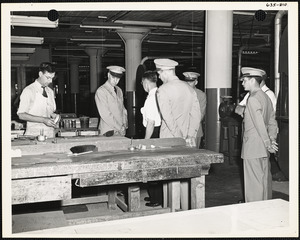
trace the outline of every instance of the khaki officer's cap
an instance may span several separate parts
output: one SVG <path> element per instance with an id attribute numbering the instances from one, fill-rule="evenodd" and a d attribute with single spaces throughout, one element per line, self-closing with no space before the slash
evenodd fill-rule
<path id="1" fill-rule="evenodd" d="M 108 66 L 107 68 L 112 76 L 114 76 L 120 78 L 122 77 L 124 72 L 125 72 L 125 69 L 123 67 L 117 66 Z"/>
<path id="2" fill-rule="evenodd" d="M 184 72 L 183 74 L 185 77 L 185 81 L 193 81 L 197 80 L 200 75 L 199 73 L 193 72 Z"/>
<path id="3" fill-rule="evenodd" d="M 266 73 L 264 70 L 256 68 L 247 67 L 243 67 L 242 69 L 241 67 L 241 71 L 242 75 L 240 79 L 241 81 L 246 77 L 255 77 L 253 76 L 259 77 L 263 77 L 267 74 Z"/>
<path id="4" fill-rule="evenodd" d="M 155 59 L 154 62 L 156 66 L 156 71 L 163 70 L 175 69 L 175 68 L 178 64 L 179 63 L 175 61 L 170 59 Z"/>

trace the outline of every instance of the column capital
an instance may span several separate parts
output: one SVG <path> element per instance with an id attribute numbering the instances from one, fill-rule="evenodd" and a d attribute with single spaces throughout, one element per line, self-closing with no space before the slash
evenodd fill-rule
<path id="1" fill-rule="evenodd" d="M 131 27 L 124 27 L 126 28 L 118 29 L 116 31 L 122 39 L 124 41 L 131 39 L 135 39 L 142 40 L 150 31 L 150 29 L 148 28 L 141 28 L 135 27 L 137 28 Z"/>
<path id="2" fill-rule="evenodd" d="M 105 54 L 107 50 L 107 48 L 103 47 L 88 47 L 84 49 L 86 50 L 85 51 L 90 57 L 93 56 L 97 56 Z"/>

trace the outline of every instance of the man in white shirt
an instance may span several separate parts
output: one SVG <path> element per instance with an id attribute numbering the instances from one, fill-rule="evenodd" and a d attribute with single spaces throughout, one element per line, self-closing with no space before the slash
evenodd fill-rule
<path id="1" fill-rule="evenodd" d="M 161 122 L 161 117 L 159 112 L 157 103 L 156 99 L 157 83 L 157 77 L 156 72 L 146 71 L 143 75 L 141 85 L 142 83 L 144 90 L 149 93 L 145 102 L 143 108 L 141 108 L 141 112 L 143 116 L 143 124 L 146 129 L 145 134 L 145 139 L 155 138 L 159 138 L 159 134 Z M 162 204 L 162 184 L 159 182 L 148 182 L 148 190 L 149 198 L 147 197 L 144 199 L 147 201 L 146 206 L 153 207 L 158 206 Z"/>
<path id="2" fill-rule="evenodd" d="M 55 137 L 55 133 L 54 128 L 56 128 L 57 124 L 55 120 L 57 114 L 53 113 L 56 111 L 56 106 L 54 94 L 53 90 L 48 86 L 52 81 L 55 76 L 55 72 L 54 67 L 51 63 L 45 62 L 40 64 L 39 71 L 39 77 L 31 84 L 24 88 L 20 97 L 20 102 L 19 107 L 17 113 L 21 120 L 27 121 L 26 130 L 25 135 L 30 135 L 37 136 L 42 133 L 45 137 L 51 138 Z"/>
<path id="3" fill-rule="evenodd" d="M 157 80 L 157 76 L 155 72 L 150 71 L 146 71 L 143 76 L 142 80 L 142 84 L 145 91 L 148 92 L 148 95 L 143 108 L 141 108 L 141 112 L 143 116 L 143 124 L 146 129 L 145 135 L 145 139 L 154 138 L 158 138 L 159 136 L 159 130 L 161 123 L 161 117 L 159 112 L 157 103 L 156 98 L 157 85 L 156 84 Z"/>

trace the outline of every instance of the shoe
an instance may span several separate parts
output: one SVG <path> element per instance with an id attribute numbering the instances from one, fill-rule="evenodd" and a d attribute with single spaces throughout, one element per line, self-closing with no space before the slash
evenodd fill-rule
<path id="1" fill-rule="evenodd" d="M 156 207 L 161 205 L 161 204 L 157 202 L 153 203 L 149 202 L 150 203 L 146 203 L 145 206 L 152 207 Z"/>
<path id="2" fill-rule="evenodd" d="M 144 200 L 146 201 L 150 201 L 150 197 L 145 197 Z"/>
<path id="3" fill-rule="evenodd" d="M 272 175 L 272 181 L 280 182 L 287 181 L 287 179 L 283 174 L 282 172 L 278 172 Z"/>
<path id="4" fill-rule="evenodd" d="M 236 203 L 245 203 L 245 201 L 244 200 L 240 200 Z"/>

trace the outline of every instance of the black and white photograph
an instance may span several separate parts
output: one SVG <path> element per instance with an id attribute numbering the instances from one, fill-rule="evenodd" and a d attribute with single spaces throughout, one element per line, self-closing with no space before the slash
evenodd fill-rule
<path id="1" fill-rule="evenodd" d="M 298 41 L 298 2 L 167 2 L 61 2 L 12 2 L 1 3 L 1 11 L 2 181 L 2 237 L 35 238 L 116 238 L 223 237 L 299 237 L 299 196 Z"/>

